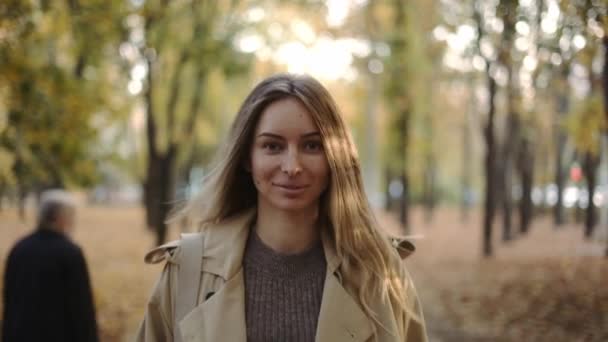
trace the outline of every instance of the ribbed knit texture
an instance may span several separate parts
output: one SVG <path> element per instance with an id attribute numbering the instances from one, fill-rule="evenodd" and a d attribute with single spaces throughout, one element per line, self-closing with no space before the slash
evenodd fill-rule
<path id="1" fill-rule="evenodd" d="M 248 240 L 243 262 L 245 276 L 247 342 L 313 342 L 315 337 L 323 290 L 326 268 L 326 263 L 321 242 L 307 251 L 293 255 L 285 255 L 276 253 L 262 242 L 255 232 L 252 232 Z"/>

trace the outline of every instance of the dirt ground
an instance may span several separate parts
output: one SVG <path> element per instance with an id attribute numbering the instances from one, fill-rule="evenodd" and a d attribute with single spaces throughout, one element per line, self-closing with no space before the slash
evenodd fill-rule
<path id="1" fill-rule="evenodd" d="M 583 241 L 580 226 L 568 225 L 555 231 L 547 218 L 540 218 L 535 221 L 530 233 L 505 244 L 499 241 L 500 234 L 496 233 L 495 256 L 489 259 L 480 258 L 481 219 L 473 212 L 467 222 L 462 222 L 458 210 L 440 209 L 430 223 L 425 223 L 421 212 L 414 210 L 412 220 L 417 250 L 406 262 L 418 289 L 432 341 L 608 341 L 608 259 L 603 257 L 604 241 Z M 142 210 L 138 208 L 83 207 L 79 209 L 75 239 L 82 247 L 87 258 L 92 279 L 102 342 L 131 341 L 143 314 L 145 303 L 162 265 L 144 265 L 142 256 L 153 244 L 153 237 L 144 227 Z M 0 274 L 3 275 L 5 259 L 10 248 L 19 238 L 30 232 L 33 222 L 33 214 L 26 223 L 19 222 L 15 210 L 5 209 L 0 212 Z M 387 229 L 395 231 L 400 228 L 392 216 L 381 213 L 378 218 Z"/>
<path id="2" fill-rule="evenodd" d="M 608 341 L 608 258 L 604 258 L 605 243 L 600 240 L 584 241 L 581 225 L 568 224 L 556 231 L 548 216 L 535 219 L 530 232 L 507 243 L 501 242 L 500 224 L 495 224 L 494 257 L 487 259 L 481 258 L 481 216 L 473 212 L 465 223 L 458 210 L 442 209 L 430 223 L 425 223 L 422 211 L 413 211 L 413 235 L 421 237 L 415 241 L 418 251 L 405 261 L 415 281 L 423 304 L 431 341 Z M 381 221 L 391 230 L 400 229 L 393 216 L 381 215 Z"/>

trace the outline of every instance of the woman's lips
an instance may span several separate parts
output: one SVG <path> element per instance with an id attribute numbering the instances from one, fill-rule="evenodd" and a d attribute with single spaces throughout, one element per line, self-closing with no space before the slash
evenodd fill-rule
<path id="1" fill-rule="evenodd" d="M 297 195 L 303 192 L 307 187 L 306 185 L 299 185 L 279 184 L 275 184 L 278 188 L 289 195 Z"/>
<path id="2" fill-rule="evenodd" d="M 300 185 L 282 184 L 274 184 L 277 186 L 283 188 L 290 189 L 299 189 L 307 187 L 304 185 Z"/>

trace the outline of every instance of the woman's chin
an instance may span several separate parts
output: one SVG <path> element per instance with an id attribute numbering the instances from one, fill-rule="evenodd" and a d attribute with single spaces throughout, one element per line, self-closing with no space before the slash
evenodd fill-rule
<path id="1" fill-rule="evenodd" d="M 314 207 L 315 201 L 306 201 L 303 199 L 298 198 L 294 199 L 283 199 L 272 202 L 272 206 L 279 210 L 292 212 L 308 210 Z"/>

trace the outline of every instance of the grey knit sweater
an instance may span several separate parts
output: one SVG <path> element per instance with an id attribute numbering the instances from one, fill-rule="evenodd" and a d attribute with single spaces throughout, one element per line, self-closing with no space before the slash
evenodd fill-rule
<path id="1" fill-rule="evenodd" d="M 326 263 L 321 242 L 307 251 L 293 255 L 285 255 L 276 253 L 262 242 L 255 232 L 251 232 L 246 248 L 243 260 L 246 298 L 245 302 L 247 342 L 313 342 L 315 337 L 323 290 L 326 268 Z"/>

